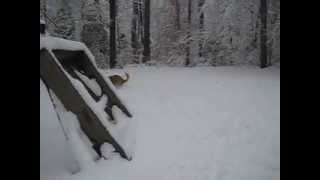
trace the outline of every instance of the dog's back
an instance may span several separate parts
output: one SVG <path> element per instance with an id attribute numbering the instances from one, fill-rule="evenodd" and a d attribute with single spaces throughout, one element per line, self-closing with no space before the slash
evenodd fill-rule
<path id="1" fill-rule="evenodd" d="M 124 79 L 120 76 L 119 75 L 115 75 L 109 76 L 110 81 L 112 82 L 114 86 L 119 87 L 121 86 L 128 81 L 130 77 L 128 73 L 124 73 L 126 74 L 126 79 Z"/>

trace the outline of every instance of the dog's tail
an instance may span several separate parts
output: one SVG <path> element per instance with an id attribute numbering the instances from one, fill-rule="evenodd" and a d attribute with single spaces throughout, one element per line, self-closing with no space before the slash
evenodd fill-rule
<path id="1" fill-rule="evenodd" d="M 127 82 L 130 78 L 129 74 L 126 72 L 125 71 L 126 79 L 125 78 L 124 82 Z"/>

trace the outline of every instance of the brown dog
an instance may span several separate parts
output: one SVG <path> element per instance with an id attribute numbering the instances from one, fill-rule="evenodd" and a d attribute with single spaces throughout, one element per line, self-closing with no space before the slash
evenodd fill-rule
<path id="1" fill-rule="evenodd" d="M 130 77 L 128 73 L 125 73 L 126 77 L 126 79 L 124 79 L 120 76 L 119 75 L 115 75 L 109 76 L 110 81 L 112 82 L 114 86 L 118 88 L 119 87 L 120 87 L 129 80 Z"/>

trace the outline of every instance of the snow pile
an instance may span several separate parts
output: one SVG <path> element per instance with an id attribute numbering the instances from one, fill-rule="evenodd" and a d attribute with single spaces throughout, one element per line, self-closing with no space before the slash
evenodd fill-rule
<path id="1" fill-rule="evenodd" d="M 116 155 L 114 147 L 110 144 L 108 143 L 106 143 L 102 145 L 101 149 L 103 156 L 105 159 L 109 159 L 113 157 L 115 155 Z"/>
<path id="2" fill-rule="evenodd" d="M 95 79 L 92 79 L 92 80 L 77 71 L 75 71 L 75 72 L 86 85 L 94 92 L 96 96 L 101 96 L 102 92 L 102 91 L 99 85 Z"/>
<path id="3" fill-rule="evenodd" d="M 80 124 L 79 124 L 76 116 L 70 112 L 66 113 L 60 113 L 62 114 L 61 118 L 69 124 L 65 127 L 69 127 L 68 133 L 70 142 L 69 145 L 72 152 L 75 156 L 75 160 L 77 161 L 77 165 L 79 165 L 79 170 L 76 170 L 72 173 L 76 173 L 78 172 L 82 169 L 84 169 L 93 165 L 93 162 L 92 155 L 89 148 L 85 148 L 87 147 L 87 144 L 79 137 L 84 136 L 80 128 Z"/>
<path id="4" fill-rule="evenodd" d="M 280 180 L 280 69 L 276 67 L 261 69 L 254 67 L 201 67 L 195 68 L 137 67 L 124 69 L 130 74 L 131 78 L 125 86 L 117 90 L 120 96 L 132 105 L 132 112 L 135 116 L 127 121 L 132 127 L 125 130 L 128 126 L 123 126 L 123 131 L 132 137 L 136 137 L 131 150 L 134 158 L 129 162 L 112 153 L 111 148 L 106 144 L 103 150 L 108 160 L 98 162 L 73 176 L 67 170 L 63 169 L 70 161 L 64 158 L 67 152 L 61 150 L 53 153 L 51 149 L 44 149 L 47 156 L 41 156 L 41 179 L 52 180 L 81 180 L 132 179 L 147 180 L 179 179 L 192 180 L 196 179 L 241 180 Z M 49 131 L 41 131 L 41 138 L 52 137 L 51 143 L 55 143 L 55 148 L 63 149 L 65 143 L 59 143 L 58 136 L 62 136 L 61 130 L 56 128 Z M 47 106 L 41 109 L 41 128 L 51 125 L 56 115 L 52 112 L 47 111 Z M 45 104 L 48 99 L 46 94 L 41 94 L 41 104 Z M 42 142 L 41 146 L 47 142 Z"/>

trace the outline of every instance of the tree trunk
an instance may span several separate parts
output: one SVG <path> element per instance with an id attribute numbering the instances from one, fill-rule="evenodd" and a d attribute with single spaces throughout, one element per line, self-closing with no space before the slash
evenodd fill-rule
<path id="1" fill-rule="evenodd" d="M 267 0 L 260 0 L 260 11 L 261 21 L 260 38 L 260 58 L 260 67 L 263 68 L 267 67 L 268 66 L 267 47 Z"/>
<path id="2" fill-rule="evenodd" d="M 172 5 L 174 6 L 175 16 L 175 26 L 177 30 L 181 30 L 180 15 L 180 4 L 179 0 L 171 0 Z"/>
<path id="3" fill-rule="evenodd" d="M 143 63 L 149 62 L 151 57 L 150 42 L 150 0 L 144 0 L 144 39 L 144 44 L 143 59 Z"/>
<path id="4" fill-rule="evenodd" d="M 199 57 L 202 57 L 203 55 L 203 40 L 204 24 L 204 14 L 203 9 L 202 9 L 205 3 L 205 0 L 199 0 L 198 3 L 198 10 L 200 15 L 199 20 L 199 30 L 200 34 L 199 39 Z"/>
<path id="5" fill-rule="evenodd" d="M 138 4 L 137 0 L 133 0 L 133 12 L 132 16 L 131 33 L 131 46 L 133 51 L 133 55 L 136 61 L 138 49 L 139 44 L 138 39 L 138 20 L 139 14 L 138 16 L 139 11 L 138 8 Z"/>
<path id="6" fill-rule="evenodd" d="M 188 30 L 187 41 L 186 60 L 185 65 L 188 66 L 190 65 L 190 59 L 191 51 L 190 53 L 191 47 L 190 49 L 191 41 L 191 31 L 192 15 L 192 0 L 188 0 Z"/>
<path id="7" fill-rule="evenodd" d="M 143 30 L 144 26 L 144 9 L 142 0 L 138 0 L 138 9 L 139 25 L 138 27 L 139 37 L 142 45 L 144 43 L 144 39 L 143 41 L 144 35 L 144 28 Z"/>
<path id="8" fill-rule="evenodd" d="M 118 18 L 116 22 L 116 35 L 117 43 L 117 47 L 116 51 L 118 55 L 119 54 L 121 53 L 121 45 L 122 47 L 121 40 L 121 32 L 120 25 L 121 21 L 120 23 Z"/>
<path id="9" fill-rule="evenodd" d="M 116 54 L 117 56 L 116 49 L 116 13 L 117 15 L 116 8 L 116 0 L 109 0 L 110 16 L 110 63 L 109 61 L 110 68 L 115 68 L 116 64 Z"/>

